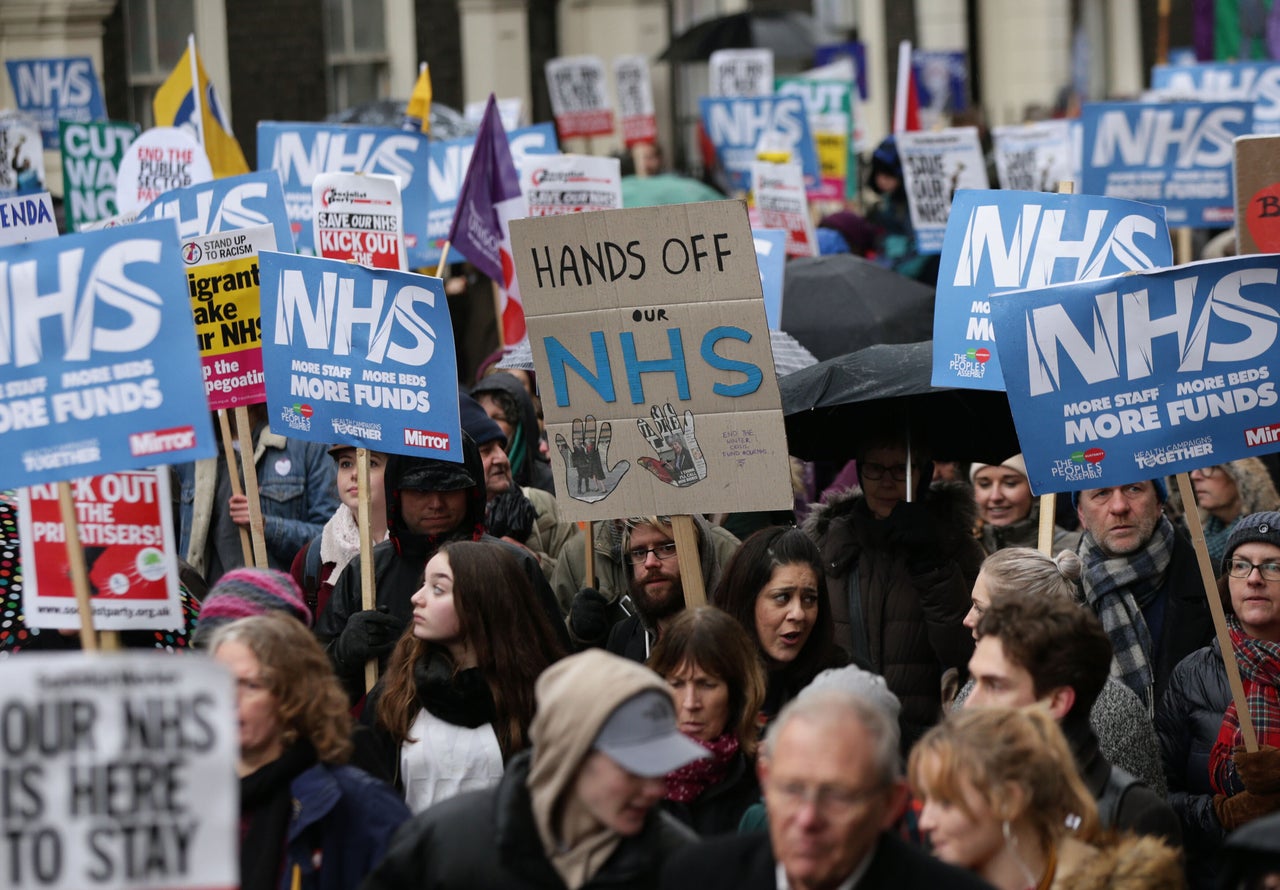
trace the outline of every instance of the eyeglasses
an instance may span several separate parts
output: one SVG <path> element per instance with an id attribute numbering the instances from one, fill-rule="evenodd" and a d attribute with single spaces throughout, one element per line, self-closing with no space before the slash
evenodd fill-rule
<path id="1" fill-rule="evenodd" d="M 798 808 L 811 801 L 816 809 L 828 815 L 835 816 L 846 815 L 861 803 L 874 796 L 884 788 L 881 784 L 870 788 L 857 790 L 826 784 L 811 787 L 799 781 L 780 781 L 770 783 L 770 789 L 781 804 L 788 808 Z"/>
<path id="2" fill-rule="evenodd" d="M 1237 559 L 1233 558 L 1229 565 L 1228 572 L 1231 577 L 1242 579 L 1247 579 L 1255 568 L 1257 569 L 1264 580 L 1273 582 L 1280 581 L 1280 563 L 1274 562 L 1255 564 L 1243 559 Z"/>
<path id="3" fill-rule="evenodd" d="M 659 560 L 668 560 L 675 556 L 677 547 L 675 542 L 666 542 L 651 548 L 638 548 L 627 551 L 627 557 L 631 565 L 638 566 L 646 562 L 649 554 L 653 553 Z"/>
<path id="4" fill-rule="evenodd" d="M 861 477 L 871 481 L 878 481 L 882 479 L 887 471 L 894 481 L 903 482 L 907 477 L 907 468 L 905 464 L 898 464 L 891 466 L 871 462 L 857 464 L 858 473 Z"/>
<path id="5" fill-rule="evenodd" d="M 1191 472 L 1199 473 L 1204 478 L 1213 478 L 1223 471 L 1220 465 L 1212 465 L 1205 467 L 1197 468 Z"/>

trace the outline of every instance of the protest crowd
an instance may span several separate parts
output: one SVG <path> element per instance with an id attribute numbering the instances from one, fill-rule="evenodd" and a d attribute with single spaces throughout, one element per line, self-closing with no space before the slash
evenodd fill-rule
<path id="1" fill-rule="evenodd" d="M 634 183 L 675 177 L 651 134 L 613 157 L 560 154 L 551 125 L 505 126 L 492 96 L 469 146 L 467 181 L 431 237 L 422 192 L 373 170 L 327 169 L 301 187 L 307 222 L 291 219 L 298 193 L 265 144 L 325 125 L 263 123 L 256 173 L 208 112 L 193 144 L 212 170 L 98 227 L 58 204 L 67 235 L 38 229 L 0 248 L 0 433 L 10 445 L 0 504 L 0 677 L 27 678 L 0 694 L 1 887 L 237 886 L 246 890 L 465 888 L 950 888 L 1140 890 L 1280 887 L 1280 421 L 1266 366 L 1280 317 L 1280 267 L 1255 225 L 1236 257 L 1183 267 L 1162 207 L 1136 204 L 1085 167 L 1037 180 L 1018 179 L 969 110 L 927 131 L 907 120 L 878 145 L 848 146 L 844 167 L 806 147 L 753 139 L 745 164 L 713 133 L 722 106 L 800 100 L 806 80 L 772 82 L 767 90 L 704 98 L 704 180 L 664 207 L 624 203 Z M 144 653 L 159 679 L 169 664 L 233 685 L 219 716 L 192 692 L 181 746 L 228 733 L 227 773 L 137 778 L 139 799 L 171 802 L 149 831 L 71 760 L 70 812 L 98 819 L 81 854 L 21 840 L 61 792 L 41 792 L 57 758 L 98 747 L 107 703 L 81 698 L 27 726 L 43 695 L 106 688 L 112 660 Z M 588 137 L 598 62 L 560 58 L 547 66 L 561 141 Z M 176 794 L 231 816 L 214 829 L 232 857 L 195 856 Z M 50 296 L 70 243 L 88 256 L 79 284 L 98 306 L 74 313 Z M 431 159 L 430 82 L 425 69 L 401 126 Z M 1250 117 L 1237 130 L 1234 201 L 1272 187 L 1273 167 L 1245 187 Z M 124 692 L 123 752 L 173 741 L 152 735 Z M 759 55 L 721 57 L 716 82 L 751 80 Z M 179 137 L 119 125 L 159 155 L 173 157 Z M 515 162 L 517 133 L 541 128 L 552 144 Z M 173 75 L 201 93 L 194 42 Z M 105 442 L 126 415 L 156 409 L 129 427 L 117 453 Z M 1007 135 L 1026 152 L 1055 134 Z M 85 862 L 92 881 L 50 877 Z M 571 197 L 546 182 L 597 182 Z M 144 332 L 164 353 L 120 345 Z M 872 282 L 845 299 L 840 276 Z M 1191 228 L 1202 208 L 1169 204 Z M 40 745 L 51 766 L 19 764 Z M 1032 247 L 1009 247 L 1015 219 Z M 136 845 L 107 853 L 117 829 Z"/>

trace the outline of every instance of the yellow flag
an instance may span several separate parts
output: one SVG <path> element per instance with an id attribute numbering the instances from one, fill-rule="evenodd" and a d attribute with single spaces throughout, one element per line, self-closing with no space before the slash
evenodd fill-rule
<path id="1" fill-rule="evenodd" d="M 188 47 L 170 75 L 157 90 L 153 102 L 153 108 L 156 126 L 185 127 L 192 130 L 204 147 L 215 176 L 221 178 L 250 172 L 241 148 L 231 131 L 230 123 L 216 96 L 214 88 L 196 52 L 193 41 L 189 40 Z M 193 80 L 198 80 L 199 91 L 193 90 Z"/>
<path id="2" fill-rule="evenodd" d="M 430 110 L 432 99 L 432 89 L 428 64 L 422 63 L 420 73 L 409 100 L 406 112 L 406 129 L 410 122 L 417 124 L 422 133 L 429 133 L 430 127 Z"/>

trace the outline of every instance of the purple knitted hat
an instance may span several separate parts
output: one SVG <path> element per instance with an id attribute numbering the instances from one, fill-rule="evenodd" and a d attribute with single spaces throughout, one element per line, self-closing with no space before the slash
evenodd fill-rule
<path id="1" fill-rule="evenodd" d="M 292 616 L 308 627 L 312 625 L 312 615 L 304 600 L 302 592 L 292 577 L 275 569 L 239 568 L 224 574 L 213 587 L 203 602 L 192 638 L 192 645 L 204 647 L 218 628 L 237 619 L 265 614 L 276 611 Z"/>

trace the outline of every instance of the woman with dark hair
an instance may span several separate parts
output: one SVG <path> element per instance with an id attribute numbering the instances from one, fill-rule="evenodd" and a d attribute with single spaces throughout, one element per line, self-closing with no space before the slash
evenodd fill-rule
<path id="1" fill-rule="evenodd" d="M 413 596 L 413 622 L 398 642 L 366 714 L 372 713 L 380 760 L 414 813 L 465 790 L 484 788 L 498 782 L 509 758 L 528 746 L 528 729 L 535 710 L 534 683 L 541 671 L 564 654 L 548 618 L 535 599 L 529 581 L 512 555 L 501 545 L 477 542 L 447 542 L 427 563 L 423 585 Z"/>
<path id="2" fill-rule="evenodd" d="M 800 529 L 773 527 L 753 533 L 733 556 L 714 594 L 712 603 L 734 617 L 756 642 L 757 650 L 767 670 L 767 690 L 762 713 L 765 722 L 773 716 L 822 670 L 843 665 L 847 659 L 833 641 L 833 626 L 826 586 L 826 580 L 817 545 Z"/>
<path id="3" fill-rule="evenodd" d="M 759 787 L 754 768 L 758 714 L 765 697 L 765 678 L 751 638 L 733 618 L 716 608 L 704 606 L 681 612 L 664 631 L 646 664 L 666 680 L 675 695 L 678 729 L 710 752 L 711 757 L 694 761 L 667 776 L 664 808 L 703 837 L 733 832 L 747 808 L 759 801 Z"/>
<path id="4" fill-rule="evenodd" d="M 244 890 L 275 890 L 284 887 L 336 890 L 358 886 L 387 851 L 392 834 L 411 815 L 393 791 L 360 770 L 345 764 L 352 751 L 351 724 L 347 699 L 322 648 L 302 622 L 282 613 L 242 618 L 216 630 L 209 648 L 212 658 L 230 670 L 236 682 L 240 749 L 238 768 L 241 806 L 240 887 Z"/>

